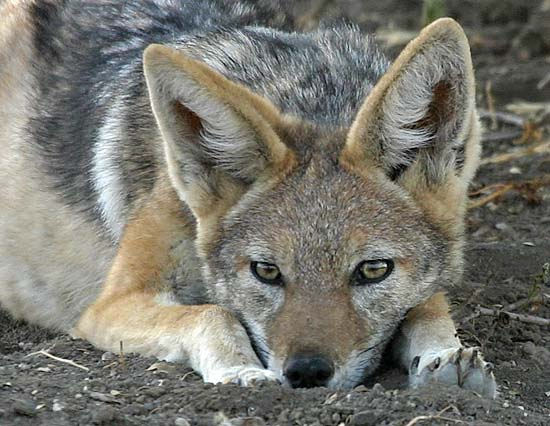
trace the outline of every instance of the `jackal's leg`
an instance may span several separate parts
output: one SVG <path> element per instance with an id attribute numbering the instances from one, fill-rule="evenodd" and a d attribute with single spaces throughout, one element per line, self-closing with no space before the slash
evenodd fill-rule
<path id="1" fill-rule="evenodd" d="M 245 385 L 257 380 L 275 380 L 274 374 L 263 368 L 252 348 L 248 337 L 243 327 L 229 311 L 214 305 L 183 306 L 171 302 L 166 289 L 159 278 L 169 262 L 169 251 L 171 242 L 192 232 L 181 213 L 181 205 L 169 189 L 151 199 L 128 225 L 111 269 L 100 296 L 87 310 L 80 319 L 75 330 L 75 334 L 106 350 L 117 351 L 122 340 L 125 350 L 172 361 L 184 361 L 201 374 L 206 382 L 233 382 Z M 173 199 L 167 203 L 167 196 Z"/>
<path id="2" fill-rule="evenodd" d="M 411 310 L 402 325 L 394 345 L 394 351 L 400 363 L 409 371 L 409 385 L 415 387 L 431 381 L 436 381 L 458 385 L 465 388 L 473 390 L 487 397 L 494 398 L 496 394 L 496 385 L 491 364 L 485 362 L 478 348 L 464 348 L 456 335 L 456 329 L 449 312 L 449 307 L 443 293 L 437 293 L 427 301 Z"/>

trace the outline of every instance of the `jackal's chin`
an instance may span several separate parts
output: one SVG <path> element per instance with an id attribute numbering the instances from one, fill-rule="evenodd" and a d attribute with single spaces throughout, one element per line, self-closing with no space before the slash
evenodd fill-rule
<path id="1" fill-rule="evenodd" d="M 327 387 L 331 389 L 350 389 L 360 385 L 367 376 L 373 373 L 378 365 L 380 357 L 377 350 L 374 354 L 373 351 L 353 351 L 349 356 L 346 363 L 336 368 L 335 372 Z"/>

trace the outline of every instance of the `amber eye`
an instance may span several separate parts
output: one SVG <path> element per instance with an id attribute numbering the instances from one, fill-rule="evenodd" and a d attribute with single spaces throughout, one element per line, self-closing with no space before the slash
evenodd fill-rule
<path id="1" fill-rule="evenodd" d="M 393 270 L 394 266 L 394 262 L 389 259 L 381 259 L 377 260 L 370 260 L 361 262 L 356 268 L 355 273 L 355 283 L 359 285 L 377 283 L 383 280 L 389 276 Z"/>
<path id="2" fill-rule="evenodd" d="M 254 276 L 260 281 L 267 284 L 274 285 L 282 285 L 282 277 L 281 273 L 279 269 L 276 265 L 264 262 L 257 262 L 253 261 L 255 262 L 251 262 L 251 271 Z"/>

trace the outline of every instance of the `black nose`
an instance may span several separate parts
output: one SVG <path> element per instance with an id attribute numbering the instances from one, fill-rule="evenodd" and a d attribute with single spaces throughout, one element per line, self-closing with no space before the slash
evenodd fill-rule
<path id="1" fill-rule="evenodd" d="M 332 362 L 323 356 L 315 355 L 308 355 L 298 354 L 287 359 L 283 369 L 283 373 L 293 388 L 308 388 L 322 386 L 326 386 L 334 372 L 334 368 Z"/>

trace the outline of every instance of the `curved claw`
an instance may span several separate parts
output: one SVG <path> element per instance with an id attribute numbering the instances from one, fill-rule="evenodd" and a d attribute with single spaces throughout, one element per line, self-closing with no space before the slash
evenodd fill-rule
<path id="1" fill-rule="evenodd" d="M 417 357 L 414 357 L 411 363 L 410 370 L 409 368 L 410 374 L 417 374 L 420 361 L 420 356 L 415 356 Z"/>

